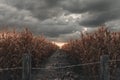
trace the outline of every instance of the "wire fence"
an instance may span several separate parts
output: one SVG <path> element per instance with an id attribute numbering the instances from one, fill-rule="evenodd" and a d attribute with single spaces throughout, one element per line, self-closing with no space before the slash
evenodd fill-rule
<path id="1" fill-rule="evenodd" d="M 22 67 L 18 67 L 14 68 L 6 68 L 0 69 L 0 71 L 4 71 L 11 70 L 22 70 Z"/>
<path id="2" fill-rule="evenodd" d="M 58 66 L 60 67 L 53 66 L 55 67 L 48 66 L 44 68 L 40 67 L 36 68 L 37 67 L 32 67 L 31 64 L 31 60 L 30 55 L 25 55 L 25 58 L 24 56 L 22 67 L 10 68 L 6 68 L 0 69 L 0 80 L 38 80 L 36 79 L 45 80 L 73 80 L 71 79 L 76 80 L 120 80 L 120 60 L 110 60 L 108 56 L 109 55 L 105 55 L 101 56 L 101 57 L 100 61 L 96 62 L 81 64 L 74 65 Z"/>
<path id="3" fill-rule="evenodd" d="M 100 64 L 100 62 L 91 62 L 93 63 L 88 63 L 82 64 L 72 65 L 60 67 L 54 67 L 51 69 L 57 69 L 66 68 L 76 67 L 80 66 L 78 67 L 83 66 L 91 65 Z M 18 67 L 14 68 L 6 68 L 0 69 L 0 71 L 13 70 L 23 69 L 21 68 L 23 67 Z M 50 68 L 38 68 L 40 67 L 36 68 L 33 67 L 32 69 L 34 70 L 35 69 L 39 69 L 37 70 L 41 69 L 39 70 L 46 69 L 46 70 Z M 119 61 L 120 63 L 120 60 L 111 60 L 108 62 L 115 62 Z"/>

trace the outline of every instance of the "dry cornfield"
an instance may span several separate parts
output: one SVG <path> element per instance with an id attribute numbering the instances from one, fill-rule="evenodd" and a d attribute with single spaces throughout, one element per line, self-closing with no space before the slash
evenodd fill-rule
<path id="1" fill-rule="evenodd" d="M 48 58 L 53 53 L 58 49 L 58 46 L 57 46 L 51 42 L 46 39 L 45 39 L 43 35 L 39 36 L 34 36 L 28 29 L 24 29 L 24 31 L 18 32 L 14 30 L 12 31 L 6 30 L 0 31 L 0 69 L 9 68 L 15 68 L 22 67 L 22 59 L 23 55 L 27 53 L 30 54 L 31 54 L 32 60 L 32 67 L 40 67 L 42 62 Z M 12 80 L 14 79 L 15 80 L 21 80 L 22 70 L 17 69 L 15 70 L 9 70 L 9 69 L 6 71 L 2 71 L 1 70 L 0 75 L 4 74 L 3 75 L 4 78 L 7 74 L 12 77 Z"/>
<path id="2" fill-rule="evenodd" d="M 105 54 L 109 55 L 111 60 L 115 60 L 120 59 L 120 32 L 113 32 L 107 29 L 108 28 L 101 27 L 103 28 L 99 28 L 97 31 L 90 33 L 86 33 L 84 34 L 82 33 L 80 38 L 75 40 L 70 40 L 67 45 L 66 43 L 62 48 L 63 50 L 64 51 L 69 54 L 71 55 L 71 59 L 78 61 L 79 61 L 80 64 L 89 63 L 100 61 L 100 56 Z M 84 70 L 85 70 L 84 72 L 92 74 L 92 73 L 97 75 L 99 73 L 98 70 L 99 66 L 96 67 L 94 64 L 93 66 L 89 66 L 85 67 L 84 65 Z M 115 62 L 110 63 L 111 74 L 113 75 L 115 71 L 112 71 L 117 67 L 116 65 L 117 61 Z M 91 70 L 93 71 L 90 71 Z"/>
<path id="3" fill-rule="evenodd" d="M 35 67 L 39 67 L 41 62 L 48 57 L 57 50 L 58 47 L 54 44 L 53 44 L 49 41 L 44 38 L 44 36 L 40 35 L 42 36 L 35 36 L 37 37 L 33 36 L 33 35 L 28 29 L 24 29 L 24 31 L 18 32 L 17 33 L 14 29 L 13 31 L 5 30 L 0 32 L 0 68 L 8 68 L 21 67 L 22 65 L 22 58 L 23 54 L 28 53 L 30 53 L 32 56 L 32 66 Z"/>

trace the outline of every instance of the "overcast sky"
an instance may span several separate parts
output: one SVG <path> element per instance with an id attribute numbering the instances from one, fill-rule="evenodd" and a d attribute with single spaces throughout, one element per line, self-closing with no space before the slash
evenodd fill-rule
<path id="1" fill-rule="evenodd" d="M 120 0 L 0 0 L 0 27 L 3 27 L 3 25 L 9 26 L 11 28 L 15 26 L 19 29 L 24 28 L 22 27 L 26 26 L 31 29 L 30 30 L 36 34 L 40 34 L 43 33 L 49 40 L 60 41 L 66 41 L 70 39 L 75 39 L 79 37 L 80 33 L 80 31 L 82 31 L 87 27 L 89 31 L 91 31 L 95 29 L 100 25 L 102 25 L 104 24 L 109 27 L 113 30 L 120 30 Z"/>

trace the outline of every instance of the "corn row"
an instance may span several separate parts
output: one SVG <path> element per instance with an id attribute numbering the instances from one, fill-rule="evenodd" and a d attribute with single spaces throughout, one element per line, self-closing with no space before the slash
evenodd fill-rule
<path id="1" fill-rule="evenodd" d="M 111 60 L 115 60 L 120 59 L 120 32 L 114 32 L 110 31 L 106 28 L 102 27 L 103 28 L 99 28 L 97 31 L 90 33 L 81 34 L 81 38 L 80 38 L 76 40 L 70 40 L 67 45 L 66 43 L 62 48 L 65 52 L 71 55 L 72 59 L 75 59 L 79 61 L 79 62 L 84 64 L 85 63 L 95 62 L 100 61 L 100 56 L 105 54 L 109 55 Z M 95 65 L 92 66 L 84 67 L 84 71 L 85 69 L 86 73 L 90 73 L 88 72 L 89 70 L 91 74 L 93 73 L 95 74 L 93 75 L 98 74 L 98 67 L 95 67 Z M 117 66 L 117 62 L 114 62 L 110 63 L 111 74 L 113 75 L 115 71 L 114 71 Z M 94 71 L 90 71 L 91 68 Z"/>

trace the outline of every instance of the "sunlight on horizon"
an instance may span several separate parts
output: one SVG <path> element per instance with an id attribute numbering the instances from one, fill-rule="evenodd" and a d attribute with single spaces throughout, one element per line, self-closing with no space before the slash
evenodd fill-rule
<path id="1" fill-rule="evenodd" d="M 67 43 L 64 42 L 51 42 L 54 43 L 58 46 L 60 47 L 58 48 L 62 48 L 63 45 Z"/>

